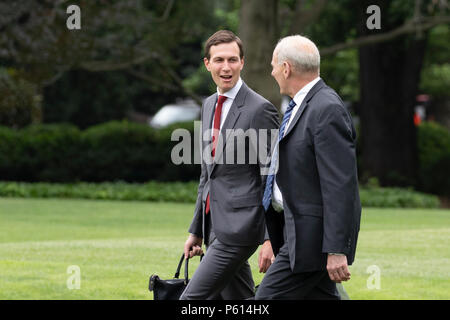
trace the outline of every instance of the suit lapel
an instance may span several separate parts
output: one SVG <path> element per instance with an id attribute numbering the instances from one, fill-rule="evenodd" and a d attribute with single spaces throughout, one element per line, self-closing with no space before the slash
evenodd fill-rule
<path id="1" fill-rule="evenodd" d="M 281 140 L 282 140 L 291 132 L 306 108 L 307 108 L 308 104 L 308 103 L 311 99 L 321 88 L 325 86 L 325 84 L 321 78 L 311 89 L 306 96 L 302 102 L 291 123 L 290 123 L 288 128 Z"/>
<path id="2" fill-rule="evenodd" d="M 203 153 L 207 145 L 211 143 L 211 138 L 210 134 L 206 140 L 204 140 L 205 134 L 205 132 L 212 129 L 212 123 L 215 109 L 215 105 L 217 101 L 217 93 L 216 93 L 209 98 L 207 102 L 205 102 L 204 109 L 205 107 L 204 113 L 204 117 L 202 125 L 202 135 L 203 147 L 201 151 Z M 209 172 L 213 171 L 211 170 L 212 164 L 208 164 L 208 172 Z"/>
<path id="3" fill-rule="evenodd" d="M 233 129 L 235 124 L 239 117 L 241 112 L 240 108 L 244 105 L 245 98 L 248 92 L 248 88 L 245 83 L 243 83 L 232 104 L 225 120 L 221 128 L 220 133 L 220 138 L 223 142 L 221 145 L 219 139 L 218 150 L 217 148 L 214 161 L 212 165 L 211 172 L 213 171 L 217 162 L 222 162 L 216 160 L 222 160 L 223 154 L 227 141 L 231 135 L 226 136 L 227 129 Z"/>
<path id="4" fill-rule="evenodd" d="M 203 129 L 203 131 L 207 130 L 212 128 L 212 123 L 215 109 L 215 105 L 217 101 L 217 93 L 210 97 L 210 98 L 206 104 L 205 105 L 205 119 L 206 121 L 205 126 Z"/>

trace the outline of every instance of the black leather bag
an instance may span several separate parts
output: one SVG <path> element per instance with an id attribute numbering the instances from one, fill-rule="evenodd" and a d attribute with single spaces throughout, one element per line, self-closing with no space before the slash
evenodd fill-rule
<path id="1" fill-rule="evenodd" d="M 154 300 L 178 300 L 181 295 L 186 287 L 189 281 L 188 270 L 188 263 L 189 259 L 185 259 L 183 252 L 181 257 L 173 279 L 167 280 L 162 280 L 158 276 L 154 274 L 150 276 L 149 283 L 149 291 L 153 291 L 154 296 Z M 185 270 L 184 279 L 179 279 L 180 271 L 182 265 L 184 260 L 185 260 Z M 199 258 L 202 259 L 203 255 Z"/>

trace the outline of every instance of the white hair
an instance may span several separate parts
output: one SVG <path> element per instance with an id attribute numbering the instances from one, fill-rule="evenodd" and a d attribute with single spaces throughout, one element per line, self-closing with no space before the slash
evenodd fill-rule
<path id="1" fill-rule="evenodd" d="M 274 51 L 277 56 L 277 61 L 279 65 L 283 64 L 285 62 L 289 62 L 292 66 L 294 70 L 300 73 L 315 73 L 319 74 L 320 70 L 320 54 L 318 49 L 312 41 L 305 37 L 298 35 L 293 35 L 280 39 Z"/>

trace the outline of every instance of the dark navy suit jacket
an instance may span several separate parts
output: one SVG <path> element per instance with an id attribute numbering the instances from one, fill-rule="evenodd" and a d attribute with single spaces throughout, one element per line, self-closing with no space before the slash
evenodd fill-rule
<path id="1" fill-rule="evenodd" d="M 283 196 L 284 213 L 275 212 L 272 207 L 266 212 L 266 222 L 273 249 L 276 254 L 286 239 L 288 243 L 290 263 L 293 272 L 306 272 L 326 269 L 327 253 L 345 253 L 349 266 L 354 259 L 360 223 L 361 207 L 358 189 L 357 167 L 355 147 L 356 143 L 356 134 L 351 117 L 337 93 L 320 80 L 308 93 L 279 144 L 279 168 L 276 176 L 276 180 Z M 285 234 L 283 238 L 283 227 Z"/>

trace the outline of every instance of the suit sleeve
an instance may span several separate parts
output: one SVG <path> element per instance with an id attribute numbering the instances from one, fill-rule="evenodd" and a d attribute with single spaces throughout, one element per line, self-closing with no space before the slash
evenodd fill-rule
<path id="1" fill-rule="evenodd" d="M 203 155 L 201 158 L 201 173 L 199 181 L 197 197 L 196 204 L 194 211 L 194 215 L 190 226 L 187 232 L 194 234 L 199 237 L 203 238 L 203 202 L 202 198 L 204 186 L 207 178 L 206 165 L 203 159 Z M 201 156 L 203 152 L 202 147 L 202 143 L 200 143 L 200 149 L 199 151 Z M 201 115 L 201 119 L 203 119 L 203 113 L 204 107 L 203 105 Z M 200 128 L 200 135 L 204 131 Z M 202 122 L 201 122 L 203 127 L 203 120 Z"/>
<path id="2" fill-rule="evenodd" d="M 198 188 L 198 192 L 195 209 L 194 210 L 194 214 L 193 219 L 189 228 L 188 232 L 194 234 L 197 236 L 203 238 L 203 233 L 202 229 L 203 221 L 203 201 L 202 199 L 203 189 L 206 179 L 206 170 L 204 164 L 202 160 L 201 168 L 201 172 L 199 184 Z"/>
<path id="3" fill-rule="evenodd" d="M 322 252 L 350 254 L 350 241 L 355 222 L 353 217 L 355 198 L 358 189 L 355 145 L 356 136 L 349 113 L 345 109 L 343 105 L 338 103 L 328 105 L 319 115 L 314 137 L 314 145 L 323 203 L 323 224 L 324 232 L 323 237 Z"/>
<path id="4" fill-rule="evenodd" d="M 278 133 L 279 123 L 279 115 L 277 109 L 270 103 L 265 103 L 262 107 L 263 111 L 257 114 L 259 115 L 254 118 L 252 127 L 256 129 L 267 129 L 267 134 L 266 141 L 260 144 L 259 135 L 258 133 L 258 141 L 257 146 L 254 146 L 254 150 L 261 151 L 260 148 L 265 148 L 265 152 L 257 152 L 258 162 L 260 168 L 262 183 L 262 187 L 261 194 L 263 194 L 266 182 L 267 176 L 270 166 L 270 161 L 272 149 L 276 142 L 278 137 L 277 134 L 274 138 L 270 131 L 273 129 Z M 269 235 L 267 230 L 267 226 L 265 226 L 265 231 L 264 240 L 269 240 Z"/>

